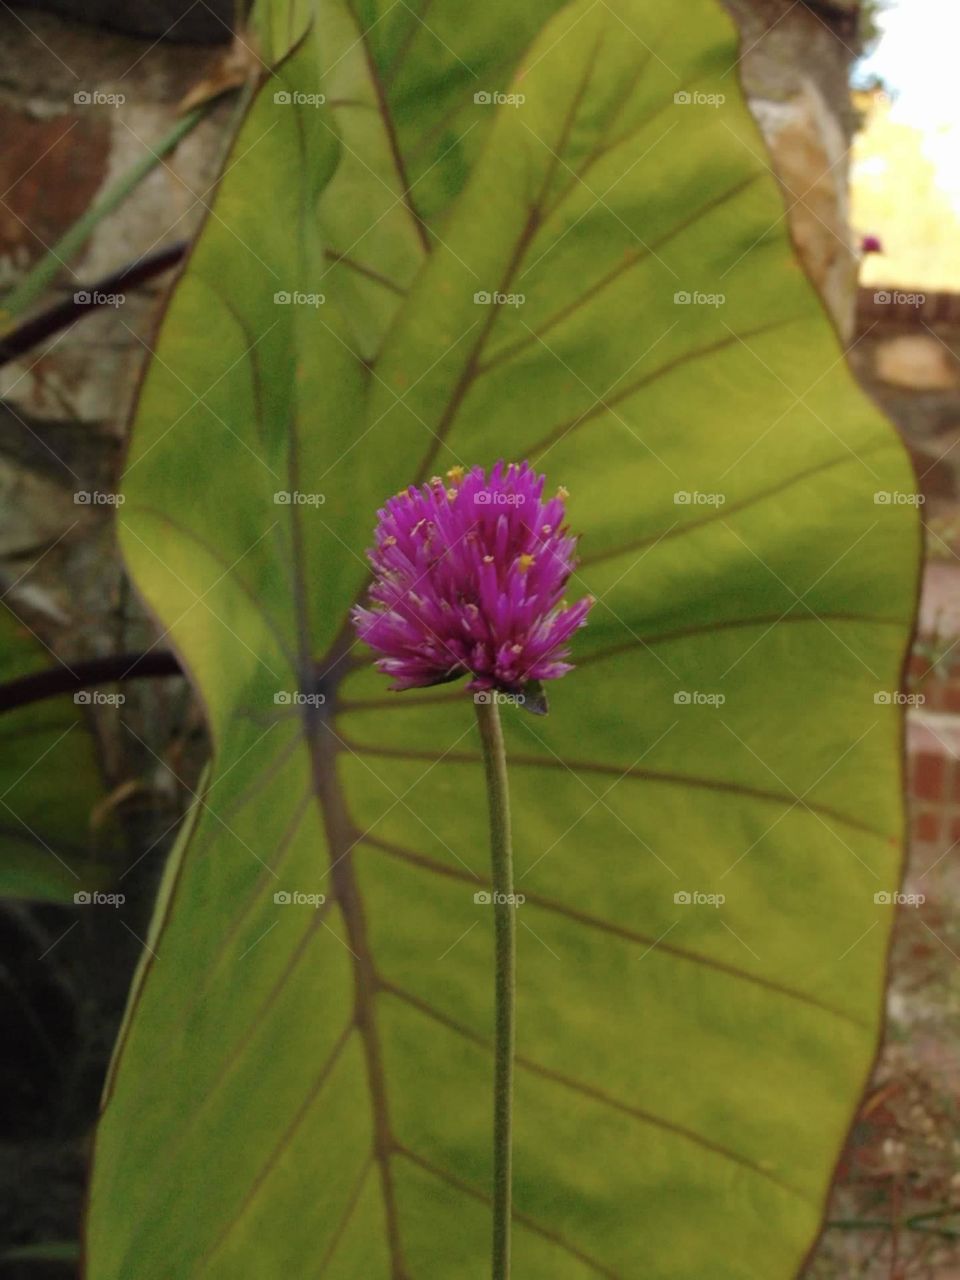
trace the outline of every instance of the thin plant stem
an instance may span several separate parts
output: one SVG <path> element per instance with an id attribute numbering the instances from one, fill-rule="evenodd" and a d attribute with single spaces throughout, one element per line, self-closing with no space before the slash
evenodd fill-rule
<path id="1" fill-rule="evenodd" d="M 475 703 L 487 786 L 490 831 L 495 945 L 495 997 L 492 1280 L 510 1280 L 512 1194 L 512 1117 L 515 1040 L 516 932 L 513 881 L 513 861 L 506 757 L 498 707 L 494 694 L 488 694 L 486 700 Z"/>

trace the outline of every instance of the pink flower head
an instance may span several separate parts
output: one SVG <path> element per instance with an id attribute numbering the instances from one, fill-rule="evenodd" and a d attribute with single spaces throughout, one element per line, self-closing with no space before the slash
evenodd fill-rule
<path id="1" fill-rule="evenodd" d="M 400 690 L 448 682 L 468 673 L 470 689 L 518 693 L 531 683 L 558 678 L 570 670 L 567 644 L 573 632 L 584 624 L 593 600 L 588 596 L 568 608 L 561 597 L 575 565 L 576 540 L 564 525 L 566 491 L 561 488 L 553 498 L 543 500 L 544 478 L 526 464 L 498 462 L 487 476 L 482 467 L 456 468 L 418 488 L 412 486 L 394 497 L 379 511 L 374 548 L 367 553 L 375 573 L 370 592 L 372 608 L 355 607 L 353 618 L 359 637 L 380 654 L 375 666 Z"/>

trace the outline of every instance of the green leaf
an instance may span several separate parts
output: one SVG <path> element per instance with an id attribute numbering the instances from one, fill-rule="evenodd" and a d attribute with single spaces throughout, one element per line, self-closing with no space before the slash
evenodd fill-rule
<path id="1" fill-rule="evenodd" d="M 69 903 L 76 891 L 94 889 L 102 880 L 101 858 L 111 833 L 109 828 L 96 835 L 91 827 L 92 811 L 103 795 L 102 780 L 94 743 L 86 728 L 81 709 L 66 697 L 27 705 L 3 714 L 0 724 L 0 896 Z M 0 606 L 0 683 L 37 671 L 52 660 L 49 652 L 6 604 Z M 51 804 L 51 779 L 55 779 L 56 802 Z"/>
<path id="2" fill-rule="evenodd" d="M 874 901 L 898 885 L 903 821 L 899 758 L 901 722 L 895 691 L 912 618 L 919 542 L 915 507 L 873 495 L 912 491 L 911 471 L 893 432 L 852 383 L 820 304 L 791 254 L 777 185 L 736 85 L 736 34 L 712 0 L 693 0 L 680 18 L 648 0 L 537 9 L 362 7 L 362 22 L 331 0 L 252 105 L 208 222 L 167 313 L 143 388 L 124 487 L 119 533 L 132 574 L 182 655 L 210 715 L 215 763 L 171 866 L 104 1099 L 86 1233 L 89 1280 L 270 1275 L 457 1280 L 488 1274 L 492 951 L 482 780 L 470 699 L 457 690 L 390 695 L 352 639 L 347 610 L 364 586 L 374 509 L 401 486 L 454 464 L 527 457 L 568 489 L 584 556 L 572 590 L 598 596 L 571 675 L 553 689 L 546 720 L 507 711 L 520 916 L 515 1271 L 518 1278 L 794 1276 L 818 1231 L 829 1180 L 877 1044 L 892 907 Z M 726 95 L 721 106 L 675 102 L 676 92 Z M 473 103 L 485 91 L 525 96 L 522 105 Z M 726 296 L 722 305 L 673 302 L 678 292 Z M 474 301 L 482 293 L 525 296 L 503 306 Z"/>

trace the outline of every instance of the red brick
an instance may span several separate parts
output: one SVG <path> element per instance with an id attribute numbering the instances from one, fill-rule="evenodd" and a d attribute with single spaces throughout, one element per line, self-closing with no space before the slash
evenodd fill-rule
<path id="1" fill-rule="evenodd" d="M 944 754 L 924 751 L 917 754 L 914 761 L 912 787 L 912 794 L 921 800 L 941 800 L 945 799 L 946 775 Z"/>
<path id="2" fill-rule="evenodd" d="M 938 711 L 942 710 L 945 686 L 945 682 L 938 680 L 928 680 L 923 683 L 919 690 L 922 694 L 924 701 L 921 705 L 925 711 Z"/>
<path id="3" fill-rule="evenodd" d="M 0 160 L 0 190 L 6 189 L 0 213 L 0 254 L 39 257 L 88 207 L 100 189 L 109 168 L 112 127 L 106 114 L 88 106 L 67 115 L 35 118 L 6 104 L 0 104 L 0 135 L 4 140 L 3 156 Z"/>
<path id="4" fill-rule="evenodd" d="M 908 662 L 907 671 L 910 683 L 918 684 L 928 675 L 931 670 L 931 663 L 928 659 L 918 654 L 912 654 Z"/>
<path id="5" fill-rule="evenodd" d="M 927 810 L 917 814 L 914 821 L 914 835 L 917 840 L 928 843 L 936 843 L 940 841 L 942 826 L 940 815 L 935 812 Z"/>

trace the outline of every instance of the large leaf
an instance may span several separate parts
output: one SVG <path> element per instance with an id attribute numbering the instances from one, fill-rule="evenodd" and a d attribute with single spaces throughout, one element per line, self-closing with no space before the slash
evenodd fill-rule
<path id="1" fill-rule="evenodd" d="M 418 19 L 406 5 L 351 11 L 329 0 L 252 106 L 210 219 L 170 305 L 143 388 L 124 487 L 121 537 L 132 574 L 180 651 L 210 714 L 215 764 L 172 861 L 106 1094 L 94 1165 L 86 1253 L 91 1280 L 292 1276 L 456 1280 L 487 1275 L 492 923 L 475 894 L 487 883 L 484 801 L 470 701 L 459 693 L 389 695 L 352 640 L 346 612 L 362 587 L 375 506 L 403 484 L 454 464 L 528 457 L 568 487 L 585 557 L 575 585 L 598 596 L 573 674 L 554 690 L 549 719 L 507 716 L 521 907 L 515 1266 L 518 1278 L 793 1276 L 816 1234 L 833 1165 L 876 1047 L 891 908 L 873 897 L 896 887 L 900 857 L 899 716 L 894 691 L 911 617 L 918 541 L 914 508 L 873 496 L 913 487 L 900 445 L 851 381 L 819 302 L 793 260 L 761 142 L 735 87 L 735 32 L 711 0 L 692 0 L 679 18 L 651 0 L 573 3 L 554 13 L 437 3 Z M 473 104 L 475 91 L 523 94 L 522 106 Z M 673 304 L 676 291 L 726 295 L 724 305 Z M 526 295 L 522 306 L 476 304 L 479 291 Z M 727 95 L 722 106 L 675 102 L 676 92 Z M 295 893 L 327 896 L 322 907 L 275 900 Z M 677 900 L 677 894 L 725 895 L 722 906 Z M 275 503 L 277 491 L 325 498 Z"/>

